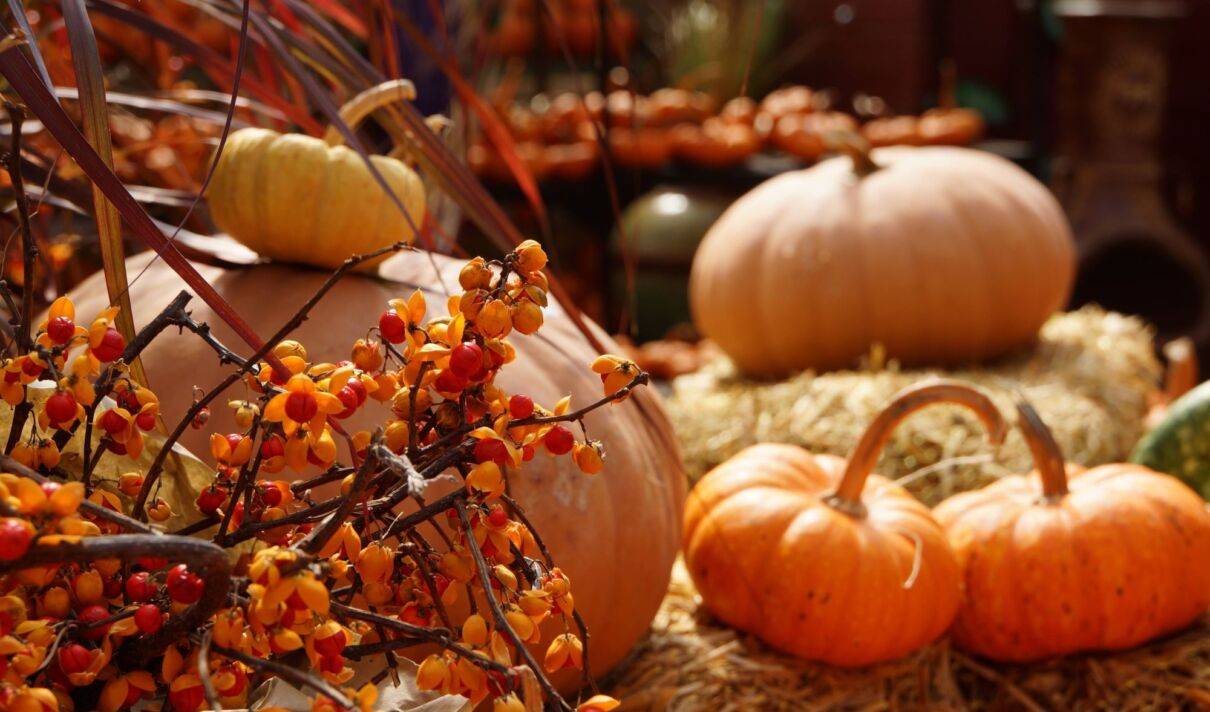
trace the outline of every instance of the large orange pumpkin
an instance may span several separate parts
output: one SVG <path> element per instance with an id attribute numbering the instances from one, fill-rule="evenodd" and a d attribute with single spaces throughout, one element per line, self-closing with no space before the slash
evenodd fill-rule
<path id="1" fill-rule="evenodd" d="M 665 593 L 678 547 L 678 533 L 686 482 L 674 437 L 653 388 L 636 393 L 637 402 L 600 409 L 587 417 L 588 432 L 606 445 L 606 468 L 596 477 L 585 476 L 566 463 L 540 455 L 509 481 L 514 491 L 573 583 L 577 608 L 583 612 L 592 635 L 589 650 L 593 669 L 598 675 L 616 663 L 647 629 Z M 305 345 L 312 360 L 344 360 L 354 340 L 365 337 L 390 298 L 408 295 L 416 286 L 425 289 L 431 311 L 446 303 L 442 283 L 457 290 L 460 262 L 434 254 L 431 258 L 440 269 L 440 279 L 426 253 L 404 253 L 381 265 L 379 278 L 362 275 L 347 276 L 327 296 L 293 337 Z M 518 362 L 502 372 L 499 381 L 506 390 L 527 393 L 540 403 L 551 404 L 570 393 L 574 404 L 586 405 L 600 397 L 601 380 L 587 368 L 596 354 L 563 311 L 552 305 L 541 332 L 533 336 L 512 336 Z M 244 316 L 258 333 L 267 336 L 280 327 L 325 279 L 326 273 L 279 265 L 230 270 L 199 264 L 196 269 Z M 220 367 L 216 356 L 193 335 L 167 333 L 143 355 L 149 378 L 170 423 L 190 405 L 193 384 L 209 389 L 229 371 Z M 134 282 L 130 295 L 138 325 L 147 322 L 184 287 L 174 273 L 159 261 Z M 86 280 L 71 295 L 80 314 L 92 314 L 109 304 L 102 276 Z M 218 433 L 235 429 L 227 398 L 246 398 L 242 385 L 216 401 L 210 423 Z M 191 303 L 195 319 L 211 324 L 217 337 L 235 348 L 240 342 L 202 302 Z M 389 411 L 368 406 L 343 424 L 358 430 L 379 424 Z M 185 443 L 193 452 L 208 452 L 207 431 L 190 431 Z M 128 274 L 138 275 L 149 262 L 150 252 L 128 260 Z M 545 630 L 545 641 L 561 631 Z"/>
<path id="2" fill-rule="evenodd" d="M 706 607 L 725 623 L 754 634 L 773 647 L 804 658 L 844 666 L 858 666 L 897 658 L 933 641 L 948 628 L 959 605 L 959 568 L 942 530 L 924 505 L 896 483 L 870 472 L 895 425 L 913 411 L 933 403 L 954 402 L 976 410 L 996 440 L 1003 437 L 1004 425 L 996 408 L 982 393 L 961 384 L 941 382 L 913 387 L 899 394 L 868 428 L 848 461 L 831 455 L 814 455 L 793 445 L 761 444 L 747 448 L 700 479 L 687 501 L 683 532 L 684 560 Z"/>
<path id="3" fill-rule="evenodd" d="M 1133 464 L 1110 464 L 1088 469 L 1066 464 L 1048 429 L 1027 405 L 1019 408 L 1021 428 L 1032 451 L 1037 469 L 1028 475 L 1005 478 L 981 490 L 956 495 L 938 505 L 934 513 L 945 529 L 964 571 L 965 599 L 953 629 L 953 642 L 965 649 L 993 660 L 1023 662 L 1083 651 L 1105 651 L 1129 648 L 1192 623 L 1210 608 L 1210 515 L 1202 498 L 1176 479 Z"/>
<path id="4" fill-rule="evenodd" d="M 884 344 L 889 355 L 912 364 L 953 364 L 991 357 L 1032 341 L 1043 321 L 1066 301 L 1073 277 L 1074 253 L 1070 230 L 1058 204 L 1046 188 L 1008 160 L 970 149 L 893 147 L 822 162 L 813 168 L 772 178 L 739 199 L 708 231 L 694 261 L 690 290 L 695 322 L 703 333 L 718 343 L 744 371 L 756 375 L 779 375 L 798 370 L 849 367 L 876 342 Z"/>

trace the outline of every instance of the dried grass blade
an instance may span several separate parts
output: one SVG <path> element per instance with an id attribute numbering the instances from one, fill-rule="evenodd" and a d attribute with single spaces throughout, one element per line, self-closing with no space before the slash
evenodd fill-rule
<path id="1" fill-rule="evenodd" d="M 0 53 L 0 71 L 54 138 L 115 206 L 135 236 L 157 252 L 204 302 L 251 347 L 259 351 L 264 342 L 232 307 L 167 240 L 144 210 L 100 158 L 43 84 L 17 43 L 9 43 Z M 285 372 L 285 368 L 272 353 L 265 357 L 275 368 Z"/>
<path id="2" fill-rule="evenodd" d="M 62 0 L 61 9 L 70 46 L 79 98 L 78 103 L 85 137 L 107 169 L 113 170 L 113 153 L 103 75 L 97 43 L 83 0 Z M 135 331 L 132 306 L 129 298 L 121 220 L 116 208 L 105 196 L 95 182 L 92 188 L 93 210 L 106 285 L 111 304 L 120 307 L 115 324 L 127 343 L 134 339 Z M 132 377 L 143 386 L 150 386 L 140 358 L 129 365 Z"/>

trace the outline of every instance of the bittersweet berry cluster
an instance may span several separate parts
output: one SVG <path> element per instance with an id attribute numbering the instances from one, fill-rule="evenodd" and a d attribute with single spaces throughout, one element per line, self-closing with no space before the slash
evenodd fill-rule
<path id="1" fill-rule="evenodd" d="M 573 411 L 569 397 L 544 407 L 525 393 L 506 393 L 495 380 L 516 358 L 509 337 L 539 331 L 547 299 L 546 254 L 530 240 L 499 261 L 471 260 L 460 273 L 461 293 L 448 299 L 445 316 L 432 316 L 423 292 L 391 301 L 365 339 L 356 340 L 344 361 L 316 362 L 298 342 L 281 339 L 247 360 L 228 350 L 183 311 L 185 295 L 127 344 L 108 310 L 84 328 L 67 299 L 55 301 L 27 351 L 4 359 L 0 395 L 14 409 L 0 492 L 0 710 L 121 710 L 152 698 L 179 712 L 246 706 L 249 692 L 261 679 L 275 675 L 311 692 L 314 710 L 373 709 L 379 683 L 397 668 L 395 653 L 425 645 L 439 649 L 422 660 L 415 680 L 421 689 L 466 696 L 476 704 L 490 698 L 495 712 L 531 709 L 538 703 L 581 712 L 606 712 L 620 703 L 600 694 L 574 705 L 558 694 L 548 675 L 569 667 L 586 671 L 585 631 L 569 581 L 509 491 L 509 476 L 537 456 L 568 456 L 584 475 L 596 475 L 605 465 L 603 446 L 587 436 L 582 418 L 596 408 L 624 399 L 648 378 L 630 360 L 602 355 L 589 366 L 603 380 L 602 398 Z M 133 377 L 128 365 L 168 325 L 190 329 L 237 368 L 228 381 L 196 399 L 149 466 L 111 478 L 95 475 L 100 458 L 138 458 L 163 422 L 157 396 Z M 241 379 L 248 396 L 230 402 L 238 431 L 210 435 L 211 481 L 194 498 L 195 511 L 173 511 L 162 477 L 170 445 L 189 427 L 205 427 L 209 401 Z M 383 673 L 355 690 L 349 660 L 384 655 Z M 375 429 L 354 431 L 342 424 L 369 407 L 382 414 Z M 80 447 L 84 472 L 73 476 L 60 469 L 64 451 Z M 460 483 L 434 497 L 428 484 L 449 473 Z M 539 692 L 521 682 L 532 671 Z"/>

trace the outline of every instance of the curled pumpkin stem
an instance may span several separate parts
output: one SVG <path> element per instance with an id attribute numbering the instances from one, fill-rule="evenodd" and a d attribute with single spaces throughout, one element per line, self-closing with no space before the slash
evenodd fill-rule
<path id="1" fill-rule="evenodd" d="M 1035 466 L 1041 477 L 1043 488 L 1042 494 L 1045 501 L 1050 502 L 1059 500 L 1069 492 L 1068 488 L 1065 462 L 1061 451 L 1050 430 L 1042 420 L 1036 411 L 1028 402 L 1022 400 L 1017 403 L 1018 424 L 1031 453 Z"/>
<path id="2" fill-rule="evenodd" d="M 824 500 L 831 506 L 854 516 L 864 516 L 865 510 L 861 497 L 865 482 L 897 425 L 914 412 L 928 406 L 941 403 L 960 405 L 972 410 L 987 427 L 989 441 L 997 445 L 1003 442 L 1008 429 L 1001 413 L 984 393 L 968 385 L 955 381 L 936 381 L 927 384 L 912 386 L 900 392 L 866 429 L 849 459 L 840 484 L 835 492 Z"/>

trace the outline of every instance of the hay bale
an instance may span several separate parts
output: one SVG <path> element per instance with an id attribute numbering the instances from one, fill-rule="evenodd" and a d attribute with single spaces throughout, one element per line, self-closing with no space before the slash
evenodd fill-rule
<path id="1" fill-rule="evenodd" d="M 899 661 L 857 670 L 845 670 L 802 661 L 773 652 L 754 639 L 713 621 L 699 608 L 700 600 L 682 563 L 678 561 L 667 596 L 648 636 L 606 685 L 611 693 L 623 700 L 622 712 L 763 710 L 881 710 L 912 709 L 945 710 L 1140 710 L 1210 709 L 1210 618 L 1186 631 L 1135 650 L 1112 655 L 1088 655 L 1031 665 L 997 665 L 968 657 L 942 641 Z"/>
<path id="2" fill-rule="evenodd" d="M 1142 432 L 1149 394 L 1157 388 L 1162 370 L 1153 352 L 1151 329 L 1141 320 L 1089 306 L 1053 317 L 1043 326 L 1037 345 L 978 368 L 904 370 L 872 353 L 861 370 L 816 374 L 808 371 L 778 383 L 744 380 L 725 357 L 712 363 L 704 371 L 675 379 L 668 409 L 682 445 L 688 470 L 693 480 L 748 445 L 760 442 L 783 442 L 801 445 L 813 451 L 846 455 L 866 425 L 894 393 L 915 382 L 936 377 L 957 378 L 983 387 L 1008 416 L 1017 393 L 1025 396 L 1046 420 L 1069 461 L 1090 465 L 1124 460 Z M 998 452 L 993 452 L 977 419 L 958 407 L 936 407 L 914 415 L 899 428 L 889 444 L 877 471 L 899 479 L 930 506 L 955 492 L 981 486 L 998 475 L 1029 469 L 1029 453 L 1019 434 L 1014 432 Z"/>

